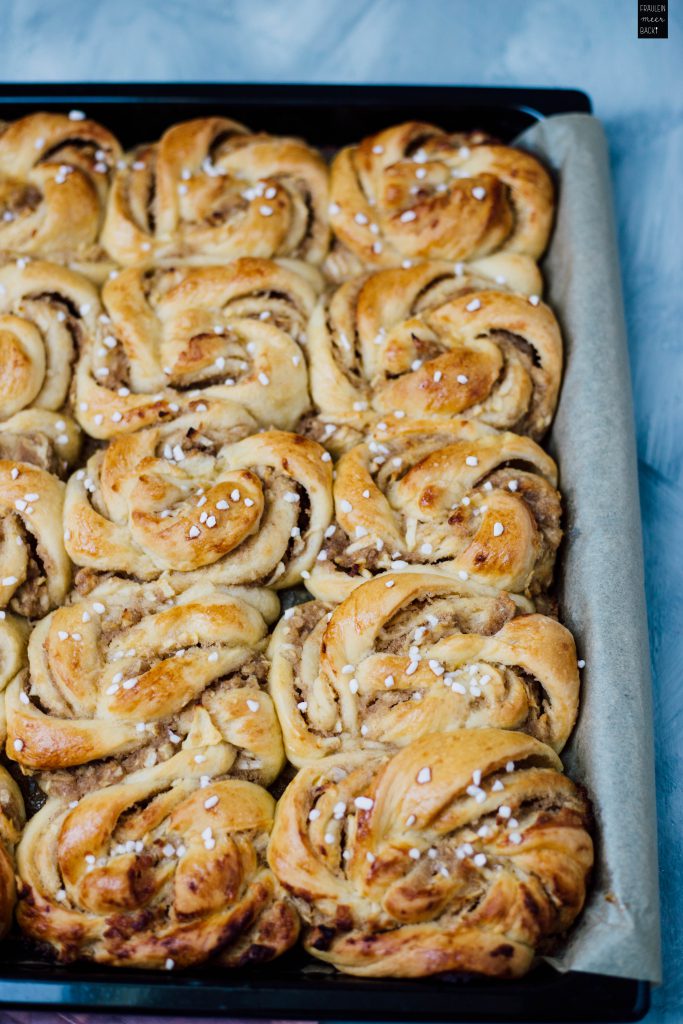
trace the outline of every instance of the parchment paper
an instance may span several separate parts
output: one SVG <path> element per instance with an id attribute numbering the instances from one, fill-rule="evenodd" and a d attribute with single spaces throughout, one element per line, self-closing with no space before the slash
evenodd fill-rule
<path id="1" fill-rule="evenodd" d="M 596 871 L 587 907 L 566 948 L 551 962 L 562 971 L 570 969 L 661 981 L 651 686 L 645 605 L 637 467 L 628 360 L 607 148 L 601 123 L 587 115 L 561 115 L 539 123 L 519 137 L 517 144 L 535 153 L 555 171 L 559 185 L 559 208 L 551 245 L 543 266 L 548 300 L 562 323 L 567 365 L 558 410 L 548 447 L 559 462 L 566 535 L 561 575 L 561 619 L 575 634 L 580 657 L 585 659 L 579 723 L 562 759 L 569 775 L 586 786 L 593 801 L 597 828 Z"/>

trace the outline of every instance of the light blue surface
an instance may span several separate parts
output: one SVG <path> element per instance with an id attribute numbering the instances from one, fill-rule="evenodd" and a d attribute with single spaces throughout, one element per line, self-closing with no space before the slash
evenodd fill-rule
<path id="1" fill-rule="evenodd" d="M 104 81 L 127 80 L 362 82 L 572 86 L 587 90 L 607 128 L 614 174 L 636 410 L 655 700 L 665 983 L 655 994 L 648 1024 L 683 1024 L 683 868 L 682 847 L 683 691 L 683 312 L 681 275 L 683 264 L 683 26 L 680 3 L 671 2 L 669 41 L 636 39 L 636 0 L 279 0 L 118 0 L 108 3 L 42 0 L 5 0 L 0 3 L 0 79 L 7 81 Z M 624 799 L 628 800 L 628 761 L 624 762 Z"/>

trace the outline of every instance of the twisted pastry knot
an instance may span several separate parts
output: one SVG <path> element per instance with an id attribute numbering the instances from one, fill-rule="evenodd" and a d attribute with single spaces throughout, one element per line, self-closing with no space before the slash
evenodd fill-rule
<path id="1" fill-rule="evenodd" d="M 551 583 L 555 554 L 561 538 L 559 494 L 556 490 L 556 467 L 552 459 L 532 440 L 463 419 L 435 423 L 428 420 L 406 421 L 388 417 L 371 434 L 368 441 L 345 454 L 338 462 L 334 487 L 336 524 L 326 532 L 327 541 L 307 585 L 316 598 L 339 602 L 364 580 L 387 569 L 401 569 L 411 565 L 438 565 L 439 570 L 462 580 L 472 577 L 494 587 L 530 597 L 540 595 Z"/>
<path id="2" fill-rule="evenodd" d="M 124 783 L 89 793 L 73 808 L 53 798 L 29 821 L 18 850 L 21 897 L 17 912 L 22 929 L 35 939 L 50 944 L 62 960 L 87 959 L 118 966 L 180 968 L 210 960 L 231 967 L 266 961 L 287 950 L 297 940 L 298 917 L 267 866 L 265 852 L 274 812 L 274 799 L 263 789 L 248 781 L 220 778 L 231 765 L 225 747 L 209 747 L 202 765 L 186 750 L 164 764 L 132 773 Z"/>
<path id="3" fill-rule="evenodd" d="M 71 379 L 71 368 L 80 345 L 93 331 L 98 303 L 96 290 L 84 277 L 56 264 L 42 261 L 29 261 L 21 259 L 0 267 L 0 419 L 5 419 L 29 407 L 55 411 L 66 403 Z"/>
<path id="4" fill-rule="evenodd" d="M 359 975 L 417 977 L 454 969 L 515 978 L 530 968 L 538 945 L 568 929 L 582 908 L 593 855 L 588 801 L 571 781 L 561 775 L 561 761 L 549 747 L 524 734 L 484 728 L 422 737 L 393 756 L 368 757 L 367 752 L 330 757 L 301 770 L 280 800 L 269 849 L 269 861 L 276 876 L 293 896 L 307 926 L 304 943 L 309 952 L 348 973 Z"/>
<path id="5" fill-rule="evenodd" d="M 230 584 L 256 583 L 280 588 L 295 585 L 314 563 L 332 514 L 330 456 L 320 445 L 295 434 L 271 430 L 244 438 L 244 413 L 221 405 L 213 418 L 180 417 L 177 422 L 119 438 L 90 458 L 86 471 L 78 471 L 68 482 L 65 507 L 66 544 L 70 556 L 78 565 L 124 573 L 148 580 L 169 569 L 183 573 L 203 569 L 202 578 Z"/>
<path id="6" fill-rule="evenodd" d="M 4 767 L 0 767 L 0 938 L 4 938 L 12 924 L 16 897 L 14 851 L 19 840 L 25 819 L 24 804 L 18 787 Z"/>
<path id="7" fill-rule="evenodd" d="M 32 618 L 40 617 L 63 601 L 71 581 L 71 565 L 65 550 L 62 532 L 62 517 L 65 485 L 48 472 L 25 463 L 0 460 L 0 608 L 9 608 L 18 614 Z"/>
<path id="8" fill-rule="evenodd" d="M 186 269 L 127 269 L 104 286 L 106 336 L 85 347 L 76 374 L 77 416 L 89 435 L 105 439 L 173 418 L 179 411 L 200 407 L 207 400 L 225 399 L 241 404 L 263 425 L 290 429 L 309 405 L 305 359 L 300 346 L 306 342 L 306 328 L 321 282 L 320 273 L 301 262 L 239 259 L 227 265 Z"/>
<path id="9" fill-rule="evenodd" d="M 98 241 L 113 167 L 122 153 L 118 141 L 97 122 L 50 113 L 37 113 L 8 124 L 0 123 L 0 249 L 47 257 L 82 267 L 84 271 L 98 274 L 98 266 L 105 258 Z"/>
<path id="10" fill-rule="evenodd" d="M 281 770 L 284 759 L 281 732 L 271 700 L 265 690 L 268 664 L 263 655 L 268 622 L 277 616 L 278 599 L 267 591 L 235 591 L 198 582 L 184 588 L 165 580 L 143 585 L 112 579 L 95 589 L 88 598 L 57 610 L 36 625 L 29 642 L 29 668 L 18 673 L 7 689 L 7 755 L 29 771 L 45 772 L 39 780 L 45 791 L 64 797 L 122 780 L 130 771 L 170 759 L 179 749 L 196 749 L 201 763 L 203 748 L 214 743 L 225 749 L 225 771 L 269 784 Z"/>
<path id="11" fill-rule="evenodd" d="M 80 433 L 77 426 L 70 417 L 58 412 L 67 400 L 71 378 L 71 368 L 80 345 L 93 331 L 98 303 L 96 291 L 85 278 L 56 264 L 22 258 L 0 267 L 0 457 L 30 462 L 53 472 L 63 473 L 78 457 Z"/>
<path id="12" fill-rule="evenodd" d="M 571 731 L 577 713 L 579 681 L 574 641 L 568 630 L 551 618 L 533 614 L 512 618 L 519 607 L 505 594 L 487 595 L 469 583 L 460 585 L 444 574 L 404 572 L 379 577 L 358 587 L 332 614 L 322 601 L 299 605 L 288 620 L 281 620 L 271 640 L 269 685 L 283 730 L 288 759 L 299 766 L 320 757 L 344 751 L 396 749 L 425 734 L 489 726 L 526 731 L 561 751 Z"/>
<path id="13" fill-rule="evenodd" d="M 331 167 L 331 225 L 338 239 L 364 266 L 389 267 L 408 261 L 431 259 L 459 260 L 502 251 L 525 254 L 537 259 L 544 251 L 552 224 L 554 201 L 552 181 L 540 162 L 526 152 L 493 143 L 482 134 L 449 134 L 429 124 L 410 122 L 387 129 L 339 152 Z M 332 256 L 328 269 L 336 278 L 354 265 L 343 257 Z"/>
<path id="14" fill-rule="evenodd" d="M 260 257 L 293 256 L 320 264 L 327 250 L 329 231 L 327 221 L 328 187 L 327 168 L 320 154 L 299 140 L 252 132 L 230 119 L 214 117 L 183 122 L 168 129 L 157 144 L 142 146 L 129 154 L 127 165 L 117 173 L 112 187 L 101 241 L 117 262 L 128 265 L 151 260 L 183 258 L 190 261 L 199 254 L 204 259 L 222 261 L 245 255 Z"/>
<path id="15" fill-rule="evenodd" d="M 455 274 L 452 264 L 437 262 L 362 276 L 346 283 L 316 307 L 310 326 L 311 387 L 313 399 L 324 421 L 346 425 L 375 422 L 383 415 L 395 412 L 413 418 L 448 418 L 461 413 L 496 427 L 540 438 L 549 424 L 556 406 L 562 367 L 562 341 L 555 315 L 533 293 L 528 297 L 507 291 L 491 279 L 508 276 L 491 272 L 513 261 L 535 267 L 526 257 L 502 255 L 477 262 Z M 536 268 L 527 273 L 530 282 L 538 283 Z"/>

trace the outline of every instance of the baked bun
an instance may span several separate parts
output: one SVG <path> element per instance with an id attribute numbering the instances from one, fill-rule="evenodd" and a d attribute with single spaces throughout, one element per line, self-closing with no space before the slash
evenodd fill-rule
<path id="1" fill-rule="evenodd" d="M 189 413 L 173 423 L 118 438 L 89 459 L 86 469 L 72 476 L 66 488 L 65 519 L 67 549 L 75 564 L 97 570 L 124 573 L 142 580 L 152 579 L 166 569 L 184 573 L 202 570 L 201 578 L 229 584 L 255 583 L 279 588 L 295 585 L 315 561 L 332 513 L 330 457 L 321 446 L 298 435 L 272 430 L 243 438 L 244 411 L 219 404 L 212 419 L 210 407 L 201 419 Z"/>
<path id="2" fill-rule="evenodd" d="M 40 256 L 69 264 L 96 277 L 104 273 L 103 267 L 111 264 L 98 244 L 112 171 L 121 154 L 120 146 L 111 133 L 94 121 L 56 113 L 35 113 L 11 123 L 0 122 L 0 250 Z"/>
<path id="3" fill-rule="evenodd" d="M 79 346 L 91 332 L 98 303 L 96 291 L 86 278 L 54 263 L 21 258 L 0 266 L 0 421 L 30 407 L 55 411 L 63 407 L 68 397 L 72 366 L 76 359 Z"/>
<path id="4" fill-rule="evenodd" d="M 551 749 L 528 735 L 495 729 L 470 730 L 426 736 L 392 756 L 371 757 L 365 752 L 326 758 L 301 770 L 280 799 L 269 849 L 269 862 L 275 874 L 293 897 L 307 927 L 303 936 L 308 952 L 345 972 L 361 976 L 418 977 L 445 971 L 463 971 L 510 978 L 522 975 L 531 967 L 538 947 L 566 931 L 582 909 L 593 855 L 590 806 L 581 791 L 562 774 L 561 761 Z"/>
<path id="5" fill-rule="evenodd" d="M 61 475 L 78 459 L 81 432 L 71 417 L 62 411 L 68 400 L 73 366 L 82 345 L 95 340 L 98 329 L 99 298 L 93 285 L 83 276 L 55 263 L 21 257 L 0 266 L 0 458 L 28 462 Z"/>
<path id="6" fill-rule="evenodd" d="M 323 421 L 361 430 L 386 415 L 397 411 L 410 418 L 446 418 L 462 414 L 499 428 L 540 438 L 548 427 L 556 405 L 562 369 L 562 338 L 553 312 L 534 295 L 515 294 L 478 272 L 476 263 L 456 274 L 451 263 L 431 262 L 404 269 L 391 269 L 353 279 L 319 302 L 309 330 L 312 399 Z M 524 257 L 498 256 L 487 262 L 527 261 L 531 282 L 538 276 L 533 263 Z"/>
<path id="7" fill-rule="evenodd" d="M 344 454 L 337 465 L 334 491 L 336 526 L 327 531 L 325 545 L 307 586 L 314 596 L 327 601 L 339 602 L 356 586 L 381 571 L 429 564 L 460 579 L 475 579 L 502 590 L 533 597 L 544 592 L 552 580 L 555 556 L 562 534 L 560 526 L 561 509 L 554 461 L 530 438 L 498 431 L 474 421 L 454 418 L 450 421 L 412 420 L 387 417 L 371 433 L 367 441 Z"/>
<path id="8" fill-rule="evenodd" d="M 20 837 L 25 820 L 24 803 L 18 787 L 5 768 L 0 766 L 0 939 L 4 938 L 12 926 L 16 896 L 14 852 Z"/>
<path id="9" fill-rule="evenodd" d="M 296 765 L 339 752 L 392 750 L 427 734 L 488 726 L 525 731 L 561 751 L 571 731 L 577 714 L 579 683 L 575 644 L 569 631 L 554 619 L 535 614 L 510 618 L 519 609 L 506 594 L 484 595 L 480 589 L 436 572 L 403 572 L 377 577 L 356 588 L 333 612 L 322 601 L 299 604 L 288 618 L 281 620 L 271 639 L 269 685 L 283 731 L 287 756 Z"/>
<path id="10" fill-rule="evenodd" d="M 321 283 L 320 274 L 307 264 L 242 258 L 226 265 L 189 268 L 130 268 L 105 285 L 102 296 L 108 320 L 106 342 L 86 346 L 76 372 L 76 411 L 83 428 L 93 437 L 105 439 L 173 418 L 210 400 L 227 400 L 244 406 L 262 426 L 290 429 L 309 407 L 306 364 L 301 346 L 306 340 L 306 329 Z"/>
<path id="11" fill-rule="evenodd" d="M 112 187 L 102 239 L 107 250 L 119 264 L 130 265 L 150 260 L 177 259 L 223 262 L 243 255 L 260 257 L 291 256 L 320 264 L 328 248 L 328 171 L 320 154 L 300 140 L 253 132 L 228 118 L 212 117 L 182 122 L 168 129 L 158 143 L 139 146 L 127 156 L 126 165 L 117 173 Z"/>
<path id="12" fill-rule="evenodd" d="M 38 619 L 63 601 L 71 582 L 71 565 L 65 550 L 62 521 L 64 494 L 64 484 L 48 472 L 26 463 L 0 460 L 0 586 L 0 609 L 10 608 L 15 614 Z"/>
<path id="13" fill-rule="evenodd" d="M 59 609 L 36 624 L 28 644 L 29 668 L 19 672 L 7 689 L 7 755 L 27 770 L 40 772 L 39 782 L 47 792 L 71 799 L 89 789 L 121 781 L 133 770 L 167 760 L 180 749 L 218 744 L 226 748 L 225 771 L 268 785 L 281 770 L 284 759 L 280 727 L 265 687 L 269 667 L 264 655 L 268 622 L 277 615 L 278 599 L 267 590 L 235 591 L 199 582 L 185 589 L 166 580 L 143 585 L 111 578 L 79 601 Z"/>
<path id="14" fill-rule="evenodd" d="M 266 865 L 266 846 L 274 811 L 274 800 L 265 790 L 250 782 L 224 778 L 232 757 L 225 745 L 207 747 L 205 760 L 198 765 L 193 750 L 184 750 L 165 763 L 129 774 L 123 783 L 90 792 L 74 807 L 52 798 L 29 822 L 18 850 L 18 871 L 22 892 L 17 914 L 21 928 L 31 937 L 52 947 L 61 960 L 87 959 L 114 966 L 174 969 L 211 961 L 224 966 L 242 966 L 267 961 L 288 949 L 295 942 L 299 928 L 296 914 Z"/>
<path id="15" fill-rule="evenodd" d="M 537 159 L 524 151 L 495 143 L 480 133 L 452 134 L 430 124 L 409 122 L 387 129 L 341 150 L 332 163 L 330 186 L 330 222 L 342 253 L 333 250 L 326 269 L 335 280 L 360 266 L 382 268 L 430 259 L 463 260 L 502 251 L 525 254 L 537 260 L 546 247 L 553 220 L 554 198 L 551 178 Z M 343 250 L 348 250 L 357 260 L 344 259 Z"/>

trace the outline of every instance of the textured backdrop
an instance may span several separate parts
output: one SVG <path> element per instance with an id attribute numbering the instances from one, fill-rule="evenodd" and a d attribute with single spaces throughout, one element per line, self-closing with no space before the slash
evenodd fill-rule
<path id="1" fill-rule="evenodd" d="M 95 0 L 0 0 L 0 78 L 7 82 L 54 81 L 266 81 L 476 84 L 572 86 L 587 90 L 608 131 L 615 184 L 636 413 L 655 703 L 665 984 L 655 993 L 648 1024 L 681 1024 L 683 1017 L 683 843 L 683 740 L 683 545 L 678 532 L 683 524 L 683 287 L 683 19 L 680 5 L 672 0 L 668 41 L 636 39 L 636 0 L 357 0 Z M 5 1019 L 51 1019 L 49 1015 L 7 1014 Z M 628 762 L 624 763 L 624 800 L 628 799 Z"/>

